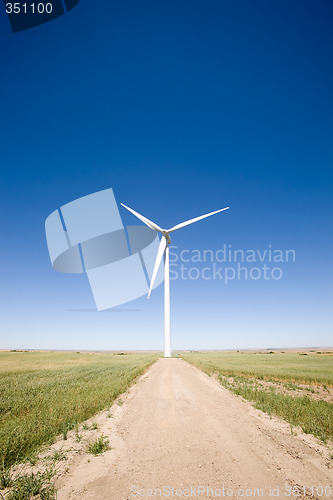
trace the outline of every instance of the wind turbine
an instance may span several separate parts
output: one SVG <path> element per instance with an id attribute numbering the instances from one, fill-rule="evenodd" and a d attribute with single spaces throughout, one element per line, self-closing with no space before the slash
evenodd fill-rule
<path id="1" fill-rule="evenodd" d="M 149 299 L 156 277 L 163 255 L 165 256 L 164 279 L 164 357 L 167 358 L 171 357 L 170 317 L 170 291 L 169 268 L 169 245 L 171 244 L 170 233 L 200 220 L 228 209 L 228 207 L 194 218 L 179 224 L 167 230 L 162 228 L 156 224 L 132 209 L 122 203 L 120 204 L 152 229 L 162 234 L 159 246 L 148 293 L 148 299 Z"/>

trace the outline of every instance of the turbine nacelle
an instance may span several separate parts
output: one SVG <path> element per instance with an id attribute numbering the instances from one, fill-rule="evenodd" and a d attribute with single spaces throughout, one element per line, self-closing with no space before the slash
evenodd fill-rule
<path id="1" fill-rule="evenodd" d="M 162 230 L 162 234 L 166 239 L 168 245 L 171 244 L 171 239 L 168 231 L 164 229 Z"/>

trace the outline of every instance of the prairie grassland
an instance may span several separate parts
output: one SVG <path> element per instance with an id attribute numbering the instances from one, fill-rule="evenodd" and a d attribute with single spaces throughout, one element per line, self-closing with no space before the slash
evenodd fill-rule
<path id="1" fill-rule="evenodd" d="M 319 354 L 310 351 L 297 353 L 293 352 L 269 351 L 265 352 L 248 352 L 244 351 L 236 352 L 199 352 L 183 353 L 183 358 L 189 361 L 205 371 L 218 371 L 223 374 L 233 376 L 233 375 L 248 376 L 270 380 L 293 382 L 316 384 L 324 384 L 329 386 L 333 386 L 333 356 L 328 354 Z"/>
<path id="2" fill-rule="evenodd" d="M 78 423 L 89 418 L 99 411 L 109 406 L 117 396 L 127 390 L 134 379 L 145 371 L 145 369 L 158 359 L 158 353 L 128 353 L 124 356 L 117 353 L 30 352 L 0 352 L 0 448 L 1 466 L 6 467 L 30 457 L 42 444 L 52 442 L 58 434 L 62 433 L 64 438 L 69 430 L 74 428 Z"/>
<path id="3" fill-rule="evenodd" d="M 221 384 L 229 390 L 253 402 L 255 406 L 269 414 L 278 416 L 286 420 L 293 426 L 300 426 L 304 432 L 313 434 L 323 441 L 333 440 L 333 403 L 325 399 L 327 394 L 331 395 L 331 388 L 333 384 L 333 356 L 328 354 L 319 354 L 310 351 L 297 353 L 293 352 L 246 352 L 197 352 L 183 353 L 182 358 L 210 375 L 216 374 Z"/>

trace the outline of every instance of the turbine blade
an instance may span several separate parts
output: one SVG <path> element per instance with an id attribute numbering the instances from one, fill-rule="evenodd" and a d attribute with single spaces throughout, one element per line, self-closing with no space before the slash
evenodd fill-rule
<path id="1" fill-rule="evenodd" d="M 149 290 L 148 295 L 148 300 L 149 298 L 152 290 L 156 277 L 162 258 L 166 247 L 166 238 L 162 235 L 160 242 L 154 267 L 152 276 Z"/>
<path id="2" fill-rule="evenodd" d="M 192 219 L 185 222 L 179 224 L 175 226 L 168 230 L 166 231 L 169 233 L 176 230 L 184 227 L 188 225 L 198 221 L 205 218 L 213 215 L 222 211 L 229 209 L 229 207 L 225 207 L 225 208 L 206 214 Z"/>
<path id="3" fill-rule="evenodd" d="M 164 231 L 156 224 L 140 214 L 122 203 L 120 204 L 143 222 L 149 227 L 154 230 L 160 232 Z"/>

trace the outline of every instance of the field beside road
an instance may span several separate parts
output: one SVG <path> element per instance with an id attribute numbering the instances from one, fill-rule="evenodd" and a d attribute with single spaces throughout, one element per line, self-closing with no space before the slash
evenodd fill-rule
<path id="1" fill-rule="evenodd" d="M 271 415 L 275 415 L 281 417 L 289 422 L 291 426 L 300 426 L 304 432 L 312 434 L 323 441 L 333 440 L 333 352 L 327 350 L 316 350 L 304 349 L 297 351 L 273 351 L 187 352 L 182 355 L 184 359 L 211 376 L 215 375 L 224 387 L 254 403 L 256 407 Z"/>
<path id="2" fill-rule="evenodd" d="M 332 480 L 333 450 L 331 439 L 332 421 L 332 355 L 311 353 L 273 353 L 227 352 L 183 353 L 184 359 L 159 359 L 156 353 L 22 353 L 8 352 L 0 354 L 1 372 L 0 452 L 7 466 L 16 463 L 12 468 L 0 470 L 0 493 L 10 500 L 41 498 L 45 500 L 94 500 L 125 499 L 146 496 L 170 496 L 177 491 L 177 497 L 186 498 L 193 489 L 193 496 L 212 499 L 221 496 L 240 498 L 250 495 L 271 498 L 271 491 L 278 491 L 280 497 L 331 498 L 333 490 Z M 26 458 L 30 459 L 22 464 L 16 464 Z M 38 450 L 41 443 L 48 445 Z"/>
<path id="3" fill-rule="evenodd" d="M 110 406 L 117 396 L 127 390 L 134 378 L 142 374 L 159 356 L 154 353 L 91 353 L 57 352 L 0 352 L 0 454 L 2 467 L 7 467 L 18 461 L 33 457 L 39 445 L 52 442 L 58 433 L 65 437 L 68 431 L 74 428 L 80 422 L 87 419 L 103 409 Z"/>

